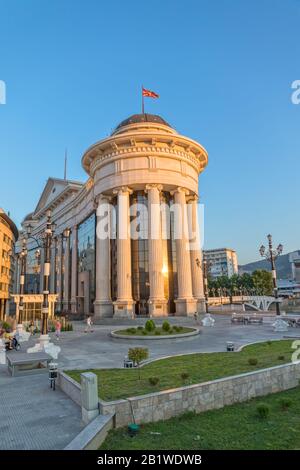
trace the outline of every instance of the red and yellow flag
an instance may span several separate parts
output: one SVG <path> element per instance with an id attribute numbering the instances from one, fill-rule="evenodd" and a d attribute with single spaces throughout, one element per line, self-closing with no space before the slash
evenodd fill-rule
<path id="1" fill-rule="evenodd" d="M 159 98 L 159 95 L 156 93 L 152 91 L 148 90 L 144 88 L 142 88 L 142 96 L 144 97 Z"/>

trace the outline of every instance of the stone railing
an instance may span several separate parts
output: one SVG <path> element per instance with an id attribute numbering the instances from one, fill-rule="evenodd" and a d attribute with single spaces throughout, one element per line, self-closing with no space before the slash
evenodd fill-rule
<path id="1" fill-rule="evenodd" d="M 101 415 L 114 415 L 114 427 L 120 427 L 125 426 L 131 422 L 144 423 L 168 419 L 190 411 L 198 413 L 249 400 L 249 399 L 282 391 L 295 387 L 299 384 L 300 374 L 300 362 L 282 365 L 207 382 L 149 394 L 135 397 L 107 402 L 99 399 Z M 80 385 L 61 371 L 59 381 L 59 385 L 77 404 L 80 399 Z"/>

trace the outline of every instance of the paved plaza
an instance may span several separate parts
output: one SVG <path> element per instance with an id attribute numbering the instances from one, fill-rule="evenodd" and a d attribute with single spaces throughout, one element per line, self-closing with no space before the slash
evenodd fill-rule
<path id="1" fill-rule="evenodd" d="M 94 331 L 90 333 L 84 333 L 85 324 L 81 322 L 74 323 L 74 331 L 62 333 L 61 338 L 58 343 L 62 349 L 58 362 L 60 368 L 71 369 L 122 367 L 124 357 L 132 345 L 148 347 L 151 359 L 172 355 L 199 352 L 225 351 L 226 341 L 234 341 L 237 347 L 253 342 L 271 339 L 280 339 L 287 335 L 300 337 L 300 333 L 295 329 L 290 329 L 288 333 L 274 333 L 271 326 L 271 322 L 260 325 L 231 325 L 230 316 L 220 315 L 214 315 L 216 322 L 214 327 L 203 328 L 200 335 L 184 339 L 154 340 L 141 341 L 137 340 L 113 339 L 109 334 L 112 329 L 125 328 L 127 325 L 93 325 Z M 54 393 L 49 387 L 47 374 L 13 378 L 9 376 L 5 366 L 0 366 L 0 449 L 62 449 L 79 433 L 82 428 L 80 408 L 58 389 Z M 189 325 L 196 325 L 194 319 L 174 319 L 169 320 L 174 324 Z M 36 342 L 37 338 L 33 337 L 28 343 L 21 344 L 24 351 Z M 55 336 L 51 335 L 56 343 Z"/>
<path id="2" fill-rule="evenodd" d="M 138 340 L 118 339 L 110 337 L 110 331 L 122 328 L 126 328 L 126 324 L 93 325 L 93 333 L 84 333 L 85 326 L 83 322 L 74 322 L 74 332 L 62 333 L 61 338 L 57 343 L 54 334 L 51 334 L 53 341 L 62 348 L 58 361 L 60 368 L 69 369 L 100 368 L 107 368 L 122 367 L 124 358 L 127 354 L 129 347 L 136 346 L 148 347 L 149 351 L 149 360 L 179 354 L 184 354 L 196 352 L 221 352 L 226 350 L 226 341 L 233 341 L 237 348 L 248 343 L 273 339 L 281 339 L 285 335 L 291 335 L 300 336 L 298 329 L 289 329 L 289 333 L 274 333 L 271 325 L 275 317 L 269 319 L 268 323 L 260 325 L 233 325 L 229 315 L 212 315 L 216 320 L 214 327 L 201 327 L 201 334 L 190 338 L 160 340 Z M 198 326 L 193 318 L 169 318 L 170 323 L 189 326 Z M 33 337 L 28 344 L 23 346 L 24 349 L 35 343 L 36 339 Z M 145 320 L 140 319 L 138 324 L 144 324 Z"/>

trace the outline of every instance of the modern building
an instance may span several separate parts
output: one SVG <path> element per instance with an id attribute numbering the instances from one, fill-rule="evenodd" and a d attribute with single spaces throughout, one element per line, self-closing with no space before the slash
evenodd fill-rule
<path id="1" fill-rule="evenodd" d="M 289 297 L 287 298 L 294 297 L 300 297 L 300 282 L 296 282 L 295 280 L 287 279 L 278 279 L 277 281 L 278 291 L 278 295 L 281 297 Z"/>
<path id="2" fill-rule="evenodd" d="M 5 314 L 8 314 L 9 309 L 10 295 L 12 294 L 14 275 L 14 254 L 15 244 L 18 238 L 18 231 L 16 226 L 7 214 L 0 207 L 0 321 L 4 318 Z"/>
<path id="3" fill-rule="evenodd" d="M 298 250 L 299 251 L 295 251 L 289 254 L 289 262 L 291 263 L 292 273 L 292 277 L 295 282 L 300 283 L 300 251 Z"/>
<path id="4" fill-rule="evenodd" d="M 230 277 L 234 274 L 238 274 L 238 264 L 236 251 L 228 248 L 220 248 L 218 249 L 203 250 L 203 259 L 207 261 L 208 265 L 209 272 L 212 277 L 219 277 L 223 275 Z"/>
<path id="5" fill-rule="evenodd" d="M 108 317 L 131 317 L 135 314 L 155 316 L 176 315 L 190 315 L 204 309 L 202 266 L 202 255 L 198 241 L 199 230 L 197 204 L 199 175 L 207 165 L 208 158 L 206 150 L 197 142 L 180 134 L 158 115 L 138 114 L 130 117 L 119 124 L 110 136 L 92 145 L 82 156 L 82 165 L 88 175 L 87 183 L 49 178 L 35 210 L 25 218 L 22 224 L 24 232 L 30 227 L 33 236 L 39 239 L 45 227 L 47 209 L 51 209 L 53 221 L 56 225 L 55 237 L 52 247 L 50 280 L 50 292 L 58 294 L 57 310 L 83 314 L 93 313 L 95 318 Z M 30 266 L 26 280 L 25 290 L 40 291 L 43 272 L 43 249 L 38 263 L 35 254 L 37 243 L 32 239 L 28 239 L 28 261 Z M 66 228 L 70 235 L 66 237 Z"/>

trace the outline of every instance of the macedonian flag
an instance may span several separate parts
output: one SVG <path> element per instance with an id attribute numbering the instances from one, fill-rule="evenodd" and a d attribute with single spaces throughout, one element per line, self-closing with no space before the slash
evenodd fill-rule
<path id="1" fill-rule="evenodd" d="M 144 97 L 159 98 L 159 95 L 156 93 L 152 91 L 148 90 L 144 88 L 142 88 L 142 96 Z"/>

